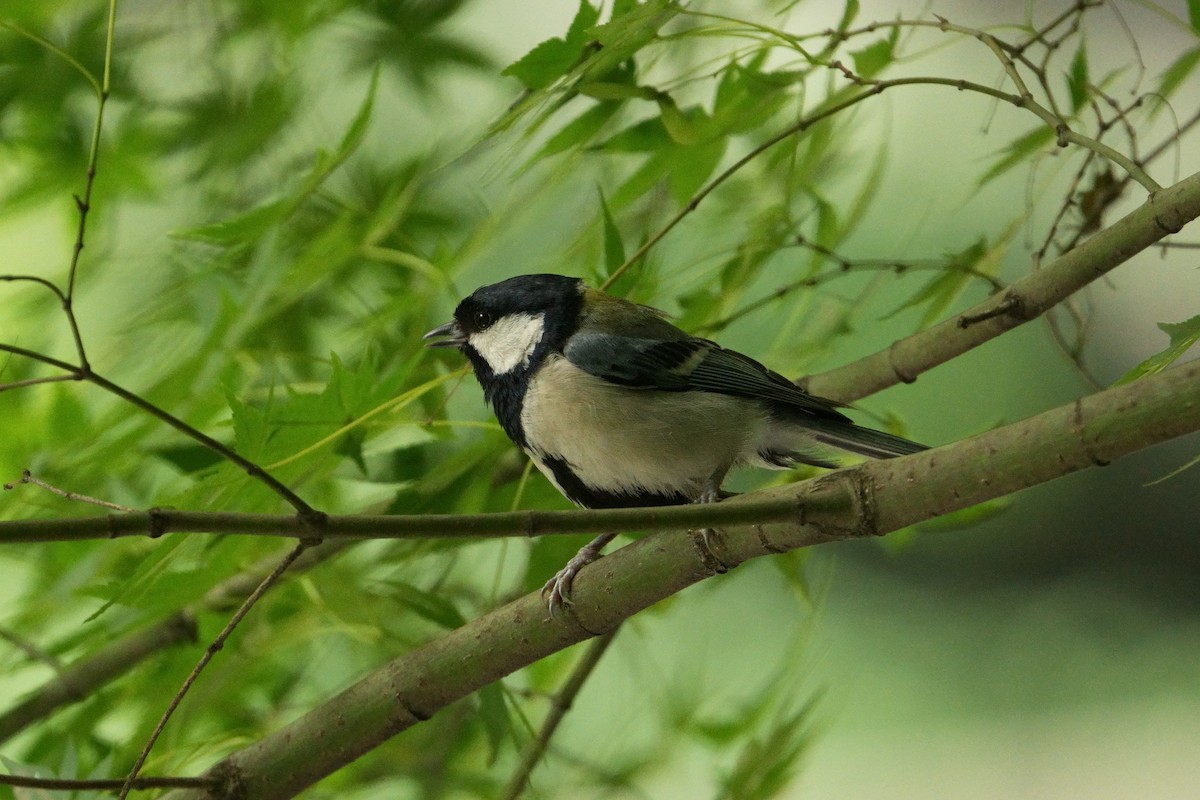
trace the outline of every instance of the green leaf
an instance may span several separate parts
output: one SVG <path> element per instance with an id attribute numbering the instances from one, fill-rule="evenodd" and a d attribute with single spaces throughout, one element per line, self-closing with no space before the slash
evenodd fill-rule
<path id="1" fill-rule="evenodd" d="M 578 84 L 577 90 L 579 94 L 599 100 L 606 101 L 620 101 L 630 99 L 656 100 L 659 94 L 655 89 L 634 84 L 609 81 L 590 81 Z"/>
<path id="2" fill-rule="evenodd" d="M 203 593 L 213 582 L 213 575 L 197 569 L 181 570 L 176 567 L 179 560 L 187 560 L 189 555 L 194 557 L 213 543 L 206 543 L 199 537 L 165 537 L 132 567 L 99 591 L 94 593 L 104 598 L 104 603 L 85 619 L 92 622 L 117 604 L 133 607 L 144 605 L 152 591 L 156 607 L 161 603 L 163 607 L 181 607 Z M 159 596 L 161 590 L 166 590 L 166 596 Z M 169 576 L 169 581 L 163 582 Z"/>
<path id="3" fill-rule="evenodd" d="M 704 118 L 703 111 L 697 108 L 681 111 L 670 96 L 665 93 L 659 93 L 655 98 L 659 106 L 663 126 L 672 140 L 681 145 L 694 145 L 702 140 L 696 122 L 697 117 Z"/>
<path id="4" fill-rule="evenodd" d="M 922 329 L 941 318 L 944 312 L 961 294 L 973 277 L 965 268 L 973 267 L 982 260 L 989 251 L 985 240 L 981 239 L 958 253 L 952 254 L 947 258 L 947 265 L 905 302 L 883 318 L 889 318 L 906 309 L 923 305 L 927 306 L 919 324 Z"/>
<path id="5" fill-rule="evenodd" d="M 501 74 L 514 77 L 529 89 L 542 89 L 561 77 L 574 66 L 579 56 L 579 51 L 562 39 L 554 38 L 540 43 L 520 59 L 502 70 Z"/>
<path id="6" fill-rule="evenodd" d="M 1050 127 L 1040 126 L 1019 137 L 1007 145 L 1003 150 L 1005 155 L 985 172 L 980 178 L 977 185 L 981 187 L 996 178 L 1008 171 L 1032 155 L 1055 141 L 1055 133 Z"/>
<path id="7" fill-rule="evenodd" d="M 671 140 L 660 118 L 652 118 L 630 125 L 596 146 L 597 150 L 627 152 L 645 152 L 656 153 L 670 145 Z"/>
<path id="8" fill-rule="evenodd" d="M 1157 93 L 1164 99 L 1169 98 L 1176 90 L 1194 71 L 1200 60 L 1200 46 L 1186 51 L 1173 62 L 1163 73 Z M 1159 104 L 1158 109 L 1166 105 Z"/>
<path id="9" fill-rule="evenodd" d="M 768 800 L 779 797 L 786 787 L 793 782 L 802 756 L 811 748 L 816 736 L 812 719 L 816 700 L 812 699 L 793 712 L 780 711 L 767 725 L 765 729 L 746 741 L 729 774 L 724 778 L 720 797 L 741 800 Z M 721 731 L 710 728 L 710 736 Z"/>
<path id="10" fill-rule="evenodd" d="M 614 8 L 613 18 L 608 23 L 591 28 L 587 33 L 601 46 L 585 67 L 585 77 L 598 79 L 632 57 L 647 44 L 656 38 L 658 30 L 679 12 L 680 8 L 669 0 L 648 0 L 644 3 L 630 6 L 622 15 Z"/>
<path id="11" fill-rule="evenodd" d="M 624 245 L 618 228 L 614 220 L 604 195 L 602 187 L 598 188 L 602 214 L 604 238 L 604 254 L 605 270 L 604 277 L 606 278 L 622 265 L 626 259 Z"/>
<path id="12" fill-rule="evenodd" d="M 611 119 L 620 107 L 617 103 L 604 102 L 595 105 L 565 125 L 557 132 L 551 136 L 535 156 L 535 160 L 551 156 L 577 145 L 584 145 Z"/>
<path id="13" fill-rule="evenodd" d="M 1072 61 L 1067 77 L 1068 90 L 1071 98 L 1073 112 L 1078 112 L 1085 104 L 1090 96 L 1088 63 L 1086 46 L 1082 41 Z"/>
<path id="14" fill-rule="evenodd" d="M 332 153 L 318 152 L 312 167 L 302 180 L 300 188 L 290 195 L 273 200 L 227 219 L 173 232 L 174 238 L 206 241 L 216 244 L 229 245 L 257 240 L 274 227 L 292 215 L 362 143 L 370 118 L 378 82 L 378 70 L 373 75 L 366 95 L 336 149 Z"/>
<path id="15" fill-rule="evenodd" d="M 923 533 L 933 533 L 960 530 L 994 518 L 1008 511 L 1013 505 L 1013 498 L 995 498 L 944 515 L 918 524 L 916 528 Z"/>
<path id="16" fill-rule="evenodd" d="M 1114 385 L 1122 385 L 1150 375 L 1156 374 L 1165 369 L 1178 359 L 1200 339 L 1200 314 L 1180 323 L 1158 323 L 1158 327 L 1168 335 L 1170 344 L 1165 349 L 1145 360 L 1116 381 Z"/>
<path id="17" fill-rule="evenodd" d="M 538 44 L 524 56 L 502 70 L 501 74 L 514 77 L 530 89 L 543 89 L 566 75 L 581 61 L 587 41 L 586 31 L 596 23 L 599 17 L 599 10 L 592 7 L 586 0 L 582 0 L 565 38 L 551 38 Z"/>
<path id="18" fill-rule="evenodd" d="M 358 149 L 364 138 L 371 116 L 379 80 L 379 71 L 377 68 L 372 74 L 367 93 L 330 160 L 335 164 L 339 164 L 347 157 Z"/>
<path id="19" fill-rule="evenodd" d="M 845 5 L 842 16 L 836 28 L 837 32 L 843 32 L 847 30 L 859 13 L 860 7 L 859 0 L 849 0 Z"/>
<path id="20" fill-rule="evenodd" d="M 861 77 L 870 78 L 878 74 L 894 61 L 895 46 L 898 41 L 899 27 L 893 27 L 889 36 L 851 54 L 855 67 L 855 72 Z"/>
<path id="21" fill-rule="evenodd" d="M 266 413 L 245 403 L 231 391 L 226 391 L 226 400 L 230 411 L 234 437 L 234 449 L 241 455 L 253 461 L 262 455 L 271 436 L 271 430 Z"/>
<path id="22" fill-rule="evenodd" d="M 762 73 L 755 64 L 744 66 L 734 62 L 725 69 L 718 84 L 713 103 L 712 126 L 714 132 L 722 134 L 747 132 L 758 128 L 770 121 L 774 116 L 793 97 L 788 90 L 798 80 L 802 80 L 806 72 L 800 70 L 774 73 Z"/>
<path id="23" fill-rule="evenodd" d="M 465 624 L 466 619 L 444 595 L 423 590 L 410 583 L 397 580 L 387 581 L 389 596 L 424 619 L 449 630 L 458 628 Z"/>
<path id="24" fill-rule="evenodd" d="M 502 684 L 497 681 L 484 686 L 477 694 L 479 701 L 479 719 L 483 726 L 489 747 L 486 763 L 489 767 L 494 764 L 499 754 L 500 749 L 506 741 L 515 741 L 514 726 L 505 703 Z"/>
<path id="25" fill-rule="evenodd" d="M 1189 19 L 1193 32 L 1200 34 L 1200 0 L 1187 0 Z"/>
<path id="26" fill-rule="evenodd" d="M 725 152 L 727 141 L 723 137 L 691 147 L 680 147 L 671 153 L 671 164 L 668 174 L 670 188 L 673 196 L 680 205 L 686 204 L 703 185 L 715 170 Z"/>
<path id="27" fill-rule="evenodd" d="M 269 202 L 238 215 L 226 219 L 173 232 L 172 237 L 184 240 L 207 241 L 214 244 L 230 245 L 259 239 L 288 216 L 294 208 L 294 202 L 290 197 Z"/>
<path id="28" fill-rule="evenodd" d="M 193 473 L 212 468 L 218 463 L 222 461 L 222 457 L 208 448 L 198 444 L 181 444 L 165 447 L 156 448 L 148 451 L 153 455 L 166 461 L 185 473 Z"/>

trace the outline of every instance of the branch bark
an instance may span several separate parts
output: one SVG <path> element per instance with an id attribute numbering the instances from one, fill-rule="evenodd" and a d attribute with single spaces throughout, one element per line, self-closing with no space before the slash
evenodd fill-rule
<path id="1" fill-rule="evenodd" d="M 1200 429 L 1200 364 L 1199 360 L 1128 385 L 1119 386 L 1020 422 L 947 446 L 901 458 L 867 463 L 794 485 L 773 488 L 721 504 L 735 506 L 768 500 L 792 504 L 791 520 L 728 527 L 709 536 L 707 548 L 698 534 L 660 533 L 646 537 L 583 569 L 575 584 L 573 612 L 568 616 L 549 620 L 543 602 L 534 592 L 390 662 L 292 723 L 216 764 L 205 775 L 218 781 L 217 791 L 178 790 L 166 796 L 175 800 L 204 800 L 215 797 L 260 800 L 291 797 L 390 738 L 483 686 L 574 643 L 608 632 L 633 614 L 682 589 L 753 558 L 835 540 L 877 535 L 1110 461 L 1137 450 Z"/>

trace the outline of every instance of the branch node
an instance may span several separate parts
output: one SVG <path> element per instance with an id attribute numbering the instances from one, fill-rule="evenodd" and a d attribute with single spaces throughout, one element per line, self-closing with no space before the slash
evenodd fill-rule
<path id="1" fill-rule="evenodd" d="M 858 523 L 852 533 L 858 536 L 883 536 L 887 531 L 880 532 L 877 522 L 877 514 L 874 499 L 874 484 L 861 469 L 854 469 L 845 471 L 844 478 L 850 482 L 850 486 L 855 502 L 855 517 Z"/>
<path id="2" fill-rule="evenodd" d="M 960 329 L 965 329 L 990 319 L 1006 316 L 1019 320 L 1028 320 L 1024 300 L 1016 293 L 1010 290 L 1000 301 L 990 308 L 974 314 L 964 314 L 959 317 L 957 324 Z"/>
<path id="3" fill-rule="evenodd" d="M 394 696 L 396 701 L 403 711 L 407 713 L 419 722 L 424 722 L 429 720 L 433 715 L 432 713 L 422 712 L 417 709 L 409 703 L 402 692 L 397 692 Z"/>
<path id="4" fill-rule="evenodd" d="M 156 507 L 148 509 L 148 536 L 153 539 L 159 538 L 168 531 L 168 515 L 163 509 Z M 110 522 L 115 520 L 116 515 L 109 515 Z"/>
<path id="5" fill-rule="evenodd" d="M 717 530 L 710 528 L 702 528 L 688 531 L 689 537 L 696 550 L 704 570 L 710 574 L 723 574 L 729 571 L 732 567 L 714 551 L 714 544 L 723 548 L 724 544 L 723 538 Z"/>
<path id="6" fill-rule="evenodd" d="M 918 374 L 909 372 L 901 368 L 896 356 L 896 348 L 904 340 L 896 340 L 889 347 L 887 351 L 889 365 L 894 375 L 902 382 L 906 384 L 912 384 L 917 380 Z"/>
<path id="7" fill-rule="evenodd" d="M 1175 214 L 1175 219 L 1169 220 L 1165 220 L 1156 210 L 1153 219 L 1156 227 L 1167 235 L 1172 235 L 1178 233 L 1184 226 L 1188 220 L 1178 219 L 1179 215 Z M 1156 207 L 1160 192 L 1156 191 L 1150 194 L 1148 201 L 1152 207 Z M 1167 211 L 1172 211 L 1169 207 Z"/>
<path id="8" fill-rule="evenodd" d="M 302 533 L 298 540 L 307 548 L 322 544 L 324 533 L 328 523 L 328 515 L 324 512 L 309 507 L 297 512 L 296 518 Z"/>
<path id="9" fill-rule="evenodd" d="M 229 760 L 221 761 L 205 775 L 213 781 L 213 796 L 223 798 L 227 800 L 241 800 L 246 797 L 247 789 L 245 778 L 241 769 Z"/>
<path id="10" fill-rule="evenodd" d="M 1055 126 L 1056 140 L 1056 145 L 1060 148 L 1066 148 L 1069 143 L 1067 139 L 1067 135 L 1070 131 L 1069 127 L 1064 123 L 1060 122 Z"/>
<path id="11" fill-rule="evenodd" d="M 1098 467 L 1108 466 L 1111 462 L 1099 456 L 1095 451 L 1094 442 L 1090 442 L 1086 435 L 1086 424 L 1083 413 L 1083 401 L 1081 397 L 1075 401 L 1074 406 L 1073 417 L 1075 432 L 1078 437 L 1082 451 L 1093 464 Z"/>
<path id="12" fill-rule="evenodd" d="M 754 524 L 754 530 L 760 544 L 765 551 L 776 554 L 781 554 L 789 551 L 787 548 L 776 545 L 768 537 L 762 524 Z M 802 503 L 798 510 L 798 524 L 803 525 L 803 519 L 804 507 Z"/>

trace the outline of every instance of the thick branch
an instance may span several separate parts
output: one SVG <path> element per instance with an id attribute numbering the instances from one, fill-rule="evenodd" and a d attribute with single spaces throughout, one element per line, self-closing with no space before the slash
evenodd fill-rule
<path id="1" fill-rule="evenodd" d="M 290 797 L 400 732 L 485 685 L 567 646 L 610 630 L 635 613 L 688 586 L 753 558 L 834 540 L 877 535 L 1109 461 L 1139 449 L 1200 429 L 1200 361 L 1191 363 L 942 448 L 834 472 L 804 483 L 778 487 L 720 505 L 748 505 L 765 499 L 791 503 L 795 510 L 792 520 L 727 528 L 710 536 L 708 553 L 697 536 L 663 533 L 644 538 L 582 570 L 575 584 L 573 614 L 551 620 L 538 593 L 530 594 L 392 661 L 289 725 L 218 763 L 207 773 L 223 786 L 219 792 L 179 791 L 167 795 L 175 800 L 236 796 L 240 800 Z"/>
<path id="2" fill-rule="evenodd" d="M 1008 289 L 953 318 L 894 343 L 890 347 L 839 368 L 808 377 L 798 382 L 814 394 L 843 402 L 866 396 L 901 382 L 911 383 L 922 373 L 992 339 L 1013 328 L 1038 317 L 1085 286 L 1200 216 L 1200 172 L 1151 196 L 1142 206 L 1044 267 L 1013 283 Z"/>

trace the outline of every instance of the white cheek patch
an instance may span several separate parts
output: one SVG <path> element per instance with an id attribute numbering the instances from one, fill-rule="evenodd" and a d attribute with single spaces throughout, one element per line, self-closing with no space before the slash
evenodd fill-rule
<path id="1" fill-rule="evenodd" d="M 544 335 L 544 314 L 529 314 L 519 313 L 505 316 L 486 329 L 470 336 L 468 343 L 488 364 L 496 375 L 506 374 L 519 366 L 526 366 L 534 350 Z"/>

